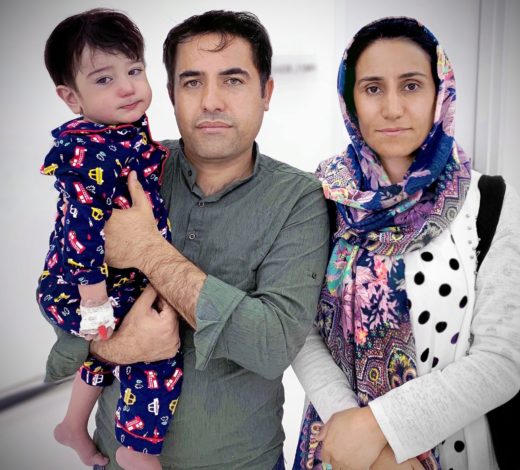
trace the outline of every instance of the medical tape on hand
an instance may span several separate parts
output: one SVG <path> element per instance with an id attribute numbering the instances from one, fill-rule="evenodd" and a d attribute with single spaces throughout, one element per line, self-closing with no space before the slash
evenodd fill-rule
<path id="1" fill-rule="evenodd" d="M 80 332 L 91 331 L 97 331 L 100 326 L 113 329 L 115 326 L 115 320 L 113 307 L 109 299 L 104 304 L 92 307 L 87 307 L 80 304 L 80 313 L 81 317 L 80 328 Z"/>

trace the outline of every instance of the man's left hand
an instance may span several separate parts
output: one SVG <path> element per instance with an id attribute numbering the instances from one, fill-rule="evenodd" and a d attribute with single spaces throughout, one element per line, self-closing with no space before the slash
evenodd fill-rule
<path id="1" fill-rule="evenodd" d="M 114 209 L 111 216 L 104 229 L 105 235 L 105 259 L 108 265 L 117 268 L 141 268 L 147 252 L 156 243 L 165 241 L 158 230 L 151 205 L 147 196 L 137 178 L 136 174 L 133 170 L 128 177 L 128 186 L 132 202 L 132 207 L 125 210 Z"/>

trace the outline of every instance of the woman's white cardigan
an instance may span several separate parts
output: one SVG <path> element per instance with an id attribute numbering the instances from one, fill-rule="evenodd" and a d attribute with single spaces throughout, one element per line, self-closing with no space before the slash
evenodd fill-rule
<path id="1" fill-rule="evenodd" d="M 497 468 L 489 435 L 485 413 L 512 398 L 520 388 L 520 198 L 511 187 L 507 186 L 503 207 L 492 244 L 475 278 L 476 265 L 475 248 L 477 244 L 476 219 L 480 202 L 480 193 L 477 186 L 480 175 L 473 171 L 471 184 L 463 207 L 451 225 L 450 230 L 460 255 L 467 283 L 468 305 L 459 335 L 455 361 L 442 369 L 431 372 L 405 384 L 372 401 L 370 405 L 377 421 L 394 452 L 398 462 L 414 457 L 435 446 L 458 430 L 464 428 L 469 469 L 486 470 Z M 333 361 L 317 330 L 313 328 L 303 348 L 293 362 L 292 366 L 309 399 L 325 422 L 337 411 L 357 406 L 357 401 L 345 376 Z"/>

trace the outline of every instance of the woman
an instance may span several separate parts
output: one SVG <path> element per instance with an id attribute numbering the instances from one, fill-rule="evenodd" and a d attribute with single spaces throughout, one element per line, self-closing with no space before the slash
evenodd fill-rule
<path id="1" fill-rule="evenodd" d="M 407 18 L 386 18 L 365 26 L 355 36 L 340 65 L 338 82 L 341 107 L 352 143 L 345 153 L 323 162 L 318 169 L 326 197 L 337 205 L 337 227 L 333 237 L 332 253 L 318 310 L 316 327 L 292 365 L 311 402 L 305 414 L 294 468 L 333 468 L 395 468 L 490 469 L 497 468 L 485 414 L 513 397 L 520 387 L 520 289 L 519 196 L 508 186 L 494 240 L 476 277 L 477 217 L 480 202 L 479 174 L 471 170 L 470 161 L 454 140 L 455 79 L 449 62 L 434 36 L 415 20 Z"/>

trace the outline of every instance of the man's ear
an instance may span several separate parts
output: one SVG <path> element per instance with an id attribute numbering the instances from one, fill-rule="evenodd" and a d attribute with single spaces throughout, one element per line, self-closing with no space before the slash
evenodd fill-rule
<path id="1" fill-rule="evenodd" d="M 263 99 L 264 101 L 264 110 L 267 111 L 269 110 L 269 105 L 272 95 L 274 87 L 274 81 L 272 77 L 269 77 L 264 87 Z"/>
<path id="2" fill-rule="evenodd" d="M 56 92 L 59 96 L 71 110 L 74 114 L 82 114 L 81 106 L 80 102 L 78 98 L 77 92 L 70 87 L 64 85 L 60 85 L 56 87 Z"/>

